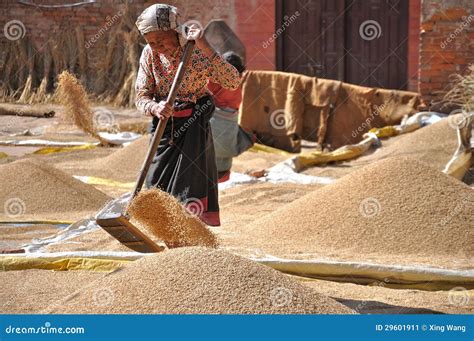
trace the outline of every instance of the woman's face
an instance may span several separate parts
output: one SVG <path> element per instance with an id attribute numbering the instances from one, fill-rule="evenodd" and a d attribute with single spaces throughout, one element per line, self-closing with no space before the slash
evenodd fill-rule
<path id="1" fill-rule="evenodd" d="M 146 41 L 150 46 L 152 50 L 157 51 L 166 55 L 172 55 L 175 50 L 179 47 L 179 43 L 178 39 L 177 32 L 171 30 L 166 31 L 156 31 L 150 32 L 145 34 L 144 37 Z"/>

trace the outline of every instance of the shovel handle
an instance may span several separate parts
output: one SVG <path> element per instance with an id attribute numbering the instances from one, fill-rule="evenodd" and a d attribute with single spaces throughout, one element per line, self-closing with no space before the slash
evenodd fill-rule
<path id="1" fill-rule="evenodd" d="M 167 116 L 159 119 L 157 127 L 155 131 L 145 159 L 140 172 L 133 192 L 129 202 L 131 202 L 140 191 L 143 185 L 150 166 L 155 155 L 164 132 L 168 120 Z M 185 73 L 187 65 L 192 54 L 196 41 L 190 40 L 185 44 L 183 55 L 180 62 L 173 82 L 166 101 L 168 103 L 173 104 Z"/>

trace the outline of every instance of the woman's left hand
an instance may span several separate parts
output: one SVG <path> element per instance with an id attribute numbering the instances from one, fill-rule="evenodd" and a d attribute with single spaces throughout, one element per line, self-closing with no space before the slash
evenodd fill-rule
<path id="1" fill-rule="evenodd" d="M 186 39 L 191 40 L 195 40 L 196 42 L 196 46 L 201 50 L 210 58 L 215 55 L 215 51 L 210 45 L 204 35 L 202 28 L 195 24 L 192 24 L 189 28 Z"/>
<path id="2" fill-rule="evenodd" d="M 199 46 L 199 41 L 203 39 L 202 37 L 203 33 L 202 29 L 197 25 L 195 24 L 193 24 L 189 27 L 186 38 L 188 40 L 194 40 Z"/>

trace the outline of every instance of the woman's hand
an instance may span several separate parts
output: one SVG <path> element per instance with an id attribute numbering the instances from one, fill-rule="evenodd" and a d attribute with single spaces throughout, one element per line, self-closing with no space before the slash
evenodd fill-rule
<path id="1" fill-rule="evenodd" d="M 159 103 L 155 103 L 151 111 L 152 115 L 157 117 L 161 119 L 164 118 L 169 118 L 171 115 L 173 111 L 173 106 L 167 102 L 165 101 L 160 101 Z"/>
<path id="2" fill-rule="evenodd" d="M 189 28 L 188 32 L 187 33 L 187 40 L 195 40 L 196 42 L 197 47 L 202 51 L 210 58 L 214 57 L 216 53 L 215 51 L 210 45 L 204 35 L 204 33 L 201 28 L 197 25 L 196 24 L 192 24 Z"/>

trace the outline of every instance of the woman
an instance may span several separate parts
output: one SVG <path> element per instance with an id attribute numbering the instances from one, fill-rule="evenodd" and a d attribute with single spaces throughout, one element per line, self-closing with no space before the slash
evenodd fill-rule
<path id="1" fill-rule="evenodd" d="M 238 124 L 238 112 L 240 104 L 242 100 L 242 93 L 241 86 L 235 90 L 224 89 L 218 84 L 211 82 L 207 85 L 213 95 L 216 108 L 210 122 L 215 146 L 216 161 L 218 174 L 218 182 L 224 182 L 228 180 L 230 176 L 230 171 L 232 164 L 232 158 L 239 155 L 248 149 L 253 145 L 255 138 L 252 134 L 245 132 Z M 229 51 L 223 54 L 223 58 L 237 69 L 241 78 L 245 68 L 241 57 L 232 51 Z"/>
<path id="2" fill-rule="evenodd" d="M 138 18 L 136 24 L 147 43 L 141 55 L 136 84 L 136 105 L 139 110 L 152 117 L 151 133 L 154 132 L 160 119 L 169 117 L 164 134 L 148 174 L 146 183 L 147 187 L 157 187 L 176 197 L 205 223 L 212 226 L 220 226 L 217 184 L 217 173 L 213 140 L 209 122 L 214 110 L 214 103 L 207 88 L 208 80 L 215 82 L 228 89 L 236 89 L 239 85 L 239 72 L 211 48 L 198 28 L 179 26 L 178 21 L 178 13 L 175 7 L 164 4 L 156 4 L 147 8 Z M 165 102 L 178 66 L 186 39 L 181 36 L 186 33 L 186 38 L 196 40 L 196 44 L 174 104 L 169 104 Z"/>

